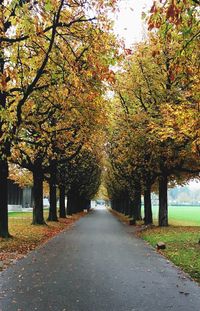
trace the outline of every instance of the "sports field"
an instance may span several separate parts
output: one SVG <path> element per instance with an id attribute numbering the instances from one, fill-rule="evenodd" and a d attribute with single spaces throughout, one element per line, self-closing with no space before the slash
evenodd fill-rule
<path id="1" fill-rule="evenodd" d="M 193 226 L 200 226 L 200 206 L 169 206 L 169 223 L 172 225 Z M 158 217 L 158 206 L 153 206 L 153 215 L 155 222 L 157 221 Z"/>

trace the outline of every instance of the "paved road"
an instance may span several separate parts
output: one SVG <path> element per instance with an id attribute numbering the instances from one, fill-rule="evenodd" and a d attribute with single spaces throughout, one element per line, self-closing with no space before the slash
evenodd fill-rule
<path id="1" fill-rule="evenodd" d="M 200 311 L 200 287 L 159 255 L 142 241 L 134 237 L 128 226 L 121 223 L 115 217 L 105 210 L 96 210 L 83 218 L 69 231 L 62 233 L 40 248 L 1 274 L 0 279 L 1 295 L 0 310 L 7 311 L 135 311 Z"/>

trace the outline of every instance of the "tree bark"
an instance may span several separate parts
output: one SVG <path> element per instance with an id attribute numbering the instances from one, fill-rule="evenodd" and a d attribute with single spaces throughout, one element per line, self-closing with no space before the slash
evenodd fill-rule
<path id="1" fill-rule="evenodd" d="M 52 161 L 50 165 L 50 172 L 49 189 L 49 194 L 50 204 L 49 211 L 49 215 L 47 220 L 50 221 L 58 221 L 57 212 L 57 205 L 56 188 L 56 184 L 57 172 L 57 168 L 56 161 Z"/>
<path id="2" fill-rule="evenodd" d="M 91 200 L 88 199 L 87 202 L 87 208 L 86 206 L 88 212 L 91 208 Z"/>
<path id="3" fill-rule="evenodd" d="M 59 204 L 60 202 L 59 211 L 59 217 L 62 218 L 66 218 L 65 200 L 65 185 L 60 185 L 59 188 Z"/>
<path id="4" fill-rule="evenodd" d="M 77 196 L 78 195 L 74 196 L 74 209 L 75 213 L 77 213 L 81 212 L 84 208 L 84 204 L 85 202 L 84 203 L 82 199 L 79 195 Z"/>
<path id="5" fill-rule="evenodd" d="M 89 209 L 89 200 L 88 199 L 84 197 L 80 197 L 80 211 L 87 210 Z"/>
<path id="6" fill-rule="evenodd" d="M 33 220 L 32 224 L 41 225 L 45 224 L 43 213 L 43 173 L 41 165 L 37 165 L 33 171 Z"/>
<path id="7" fill-rule="evenodd" d="M 121 192 L 119 201 L 120 203 L 120 211 L 123 215 L 124 211 L 124 200 L 123 195 Z"/>
<path id="8" fill-rule="evenodd" d="M 168 188 L 168 178 L 166 174 L 163 174 L 159 179 L 159 226 L 162 227 L 168 226 L 168 196 L 167 192 Z"/>
<path id="9" fill-rule="evenodd" d="M 71 190 L 68 192 L 67 199 L 67 215 L 72 215 L 74 211 L 74 196 Z"/>
<path id="10" fill-rule="evenodd" d="M 152 211 L 151 196 L 151 187 L 148 183 L 145 187 L 144 194 L 144 212 L 145 218 L 144 216 L 145 225 L 148 225 L 153 223 L 152 215 Z"/>
<path id="11" fill-rule="evenodd" d="M 3 159 L 5 160 L 0 160 L 0 189 L 1 193 L 0 198 L 0 237 L 4 238 L 8 238 L 12 236 L 9 234 L 8 225 L 8 188 L 7 184 L 8 172 L 8 164 L 7 159 Z"/>
<path id="12" fill-rule="evenodd" d="M 140 220 L 142 219 L 141 212 L 141 186 L 138 186 L 136 190 L 135 188 L 134 204 L 134 208 L 135 212 L 134 211 L 135 219 L 136 220 Z"/>
<path id="13" fill-rule="evenodd" d="M 120 195 L 120 211 L 123 215 L 124 213 L 124 197 L 122 192 Z"/>
<path id="14" fill-rule="evenodd" d="M 57 212 L 57 202 L 56 189 L 56 185 L 55 183 L 50 181 L 49 184 L 49 200 L 50 204 L 49 209 L 49 215 L 47 220 L 50 221 L 58 221 Z"/>
<path id="15" fill-rule="evenodd" d="M 129 216 L 132 218 L 134 218 L 134 199 L 133 201 L 130 197 L 129 200 Z"/>
<path id="16" fill-rule="evenodd" d="M 125 205 L 124 212 L 127 217 L 129 214 L 129 200 L 130 202 L 129 197 L 128 193 L 127 193 L 124 198 L 124 207 Z"/>
<path id="17" fill-rule="evenodd" d="M 8 225 L 8 187 L 7 183 L 8 173 L 8 157 L 10 154 L 10 148 L 11 150 L 10 142 L 4 139 L 1 140 L 0 153 L 0 237 L 4 238 L 8 238 L 12 236 L 9 234 Z M 3 48 L 1 48 L 0 55 L 0 74 L 4 74 L 5 57 Z M 0 90 L 0 108 L 6 109 L 6 92 L 2 90 Z M 1 139 L 5 131 L 2 129 L 3 123 L 3 122 L 0 118 L 0 137 Z M 6 32 L 7 30 L 5 24 L 4 27 L 4 31 Z"/>

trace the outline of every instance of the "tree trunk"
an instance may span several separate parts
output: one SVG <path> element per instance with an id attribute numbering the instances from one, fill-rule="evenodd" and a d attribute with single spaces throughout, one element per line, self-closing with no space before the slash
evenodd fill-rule
<path id="1" fill-rule="evenodd" d="M 7 159 L 10 154 L 10 149 L 11 149 L 9 141 L 1 138 L 4 134 L 5 130 L 2 129 L 3 122 L 0 118 L 0 137 L 1 141 L 0 150 L 0 237 L 4 238 L 8 238 L 12 236 L 9 234 L 8 225 L 8 186 L 7 182 L 8 174 L 8 161 Z M 4 71 L 5 59 L 4 50 L 5 49 L 1 48 L 0 55 L 0 74 L 4 76 Z M 1 89 L 0 92 L 0 108 L 6 109 L 6 92 Z M 8 29 L 4 24 L 4 31 L 6 32 Z"/>
<path id="2" fill-rule="evenodd" d="M 56 189 L 56 185 L 54 183 L 50 182 L 49 185 L 49 200 L 50 204 L 49 209 L 49 215 L 47 220 L 50 221 L 58 221 L 57 212 L 57 204 Z"/>
<path id="3" fill-rule="evenodd" d="M 120 212 L 123 213 L 124 213 L 124 200 L 122 192 L 120 195 Z"/>
<path id="4" fill-rule="evenodd" d="M 142 219 L 141 212 L 141 186 L 139 186 L 135 191 L 135 196 L 134 200 L 135 204 L 134 208 L 135 210 L 135 220 L 140 220 Z"/>
<path id="5" fill-rule="evenodd" d="M 75 213 L 77 213 L 81 212 L 84 208 L 85 205 L 83 204 L 85 203 L 83 199 L 79 195 L 77 196 L 78 195 L 74 196 L 74 203 Z"/>
<path id="6" fill-rule="evenodd" d="M 144 216 L 145 224 L 146 225 L 152 224 L 153 220 L 152 219 L 152 212 L 151 195 L 151 187 L 149 184 L 145 186 L 144 195 L 144 212 L 145 218 Z"/>
<path id="7" fill-rule="evenodd" d="M 159 226 L 161 227 L 168 226 L 168 196 L 167 192 L 168 188 L 168 179 L 167 175 L 162 175 L 159 179 Z"/>
<path id="8" fill-rule="evenodd" d="M 87 202 L 87 210 L 88 212 L 91 208 L 91 200 L 88 199 Z"/>
<path id="9" fill-rule="evenodd" d="M 49 215 L 47 220 L 50 221 L 58 221 L 57 212 L 57 205 L 56 188 L 57 168 L 56 161 L 53 160 L 50 165 L 50 172 L 49 189 L 49 194 L 50 204 L 49 211 Z"/>
<path id="10" fill-rule="evenodd" d="M 124 212 L 127 217 L 129 214 L 129 197 L 128 192 L 124 197 L 124 203 L 125 207 Z"/>
<path id="11" fill-rule="evenodd" d="M 7 159 L 3 160 L 0 160 L 0 193 L 1 191 L 0 198 L 0 237 L 4 238 L 8 238 L 11 237 L 8 230 L 8 188 L 7 184 L 8 172 L 8 164 Z"/>
<path id="12" fill-rule="evenodd" d="M 32 223 L 37 225 L 41 225 L 45 224 L 43 213 L 43 174 L 41 166 L 39 164 L 33 171 L 33 221 Z"/>
<path id="13" fill-rule="evenodd" d="M 130 218 L 134 218 L 134 199 L 133 201 L 130 197 L 129 200 L 129 214 Z"/>
<path id="14" fill-rule="evenodd" d="M 86 198 L 82 197 L 80 201 L 80 203 L 81 211 L 86 210 L 88 211 L 89 209 L 89 203 L 90 201 Z"/>
<path id="15" fill-rule="evenodd" d="M 71 190 L 68 192 L 67 199 L 67 215 L 72 215 L 74 211 L 74 196 Z"/>
<path id="16" fill-rule="evenodd" d="M 59 201 L 60 205 L 59 210 L 59 217 L 62 218 L 66 218 L 65 200 L 65 185 L 60 185 L 59 188 Z"/>
<path id="17" fill-rule="evenodd" d="M 111 199 L 111 209 L 116 210 L 115 201 L 115 199 Z"/>

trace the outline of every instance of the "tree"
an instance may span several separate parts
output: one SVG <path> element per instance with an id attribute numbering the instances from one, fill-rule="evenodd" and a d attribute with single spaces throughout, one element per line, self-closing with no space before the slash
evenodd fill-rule
<path id="1" fill-rule="evenodd" d="M 167 1 L 164 6 L 155 2 L 152 8 L 149 23 L 149 28 L 157 27 L 158 31 L 150 32 L 148 40 L 139 44 L 127 54 L 122 63 L 123 70 L 119 70 L 114 90 L 117 95 L 126 116 L 121 125 L 118 120 L 118 129 L 120 133 L 117 139 L 117 148 L 120 152 L 114 158 L 121 162 L 120 167 L 127 166 L 129 172 L 134 171 L 142 182 L 145 190 L 149 188 L 157 179 L 159 183 L 160 202 L 159 215 L 159 226 L 168 225 L 167 201 L 167 186 L 169 180 L 180 178 L 180 171 L 186 179 L 186 172 L 190 175 L 199 173 L 199 136 L 197 123 L 199 118 L 198 95 L 199 81 L 198 53 L 195 47 L 198 43 L 198 28 L 197 7 L 195 3 L 191 1 L 182 2 Z M 176 9 L 183 14 L 183 20 L 177 15 L 170 15 L 170 10 Z M 121 115 L 116 112 L 116 118 L 120 119 Z M 185 125 L 185 118 L 191 126 Z M 193 3 L 193 8 L 189 9 L 189 4 Z M 149 202 L 150 197 L 148 193 L 147 197 Z M 134 138 L 131 137 L 131 132 Z"/>
<path id="2" fill-rule="evenodd" d="M 69 190 L 67 196 L 67 214 L 70 215 L 77 212 L 83 211 L 83 209 L 90 209 L 90 200 L 94 197 L 98 190 L 100 185 L 101 177 L 101 170 L 99 160 L 100 162 L 99 153 L 98 155 L 91 151 L 83 148 L 81 152 L 70 164 L 69 173 L 68 177 L 70 181 L 70 185 Z"/>
<path id="3" fill-rule="evenodd" d="M 102 28 L 109 23 L 106 18 L 102 19 L 102 14 L 106 12 L 107 8 L 112 8 L 114 1 L 93 3 L 93 11 L 96 15 L 96 20 L 92 17 L 88 17 L 87 10 L 91 7 L 89 1 L 71 1 L 68 4 L 63 1 L 56 1 L 38 1 L 36 6 L 33 1 L 15 3 L 14 0 L 8 3 L 1 0 L 1 28 L 0 32 L 1 49 L 0 53 L 1 65 L 1 94 L 0 131 L 1 146 L 0 177 L 0 186 L 2 193 L 0 204 L 0 236 L 5 237 L 9 237 L 8 226 L 7 199 L 7 191 L 8 161 L 11 154 L 11 148 L 17 133 L 23 122 L 23 110 L 27 102 L 29 102 L 30 109 L 34 108 L 34 101 L 30 101 L 30 96 L 37 91 L 43 89 L 49 85 L 49 77 L 45 71 L 51 58 L 53 49 L 58 43 L 57 38 L 64 40 L 67 44 L 66 38 L 72 35 L 75 29 L 79 29 L 80 33 L 84 34 L 84 29 L 81 25 L 89 23 L 96 25 L 99 19 Z M 38 181 L 38 185 L 41 184 L 42 176 Z M 78 59 L 79 55 L 75 53 L 74 57 Z M 64 53 L 62 56 L 67 63 Z M 37 165 L 41 166 L 39 159 Z M 71 45 L 67 48 L 71 49 Z"/>

